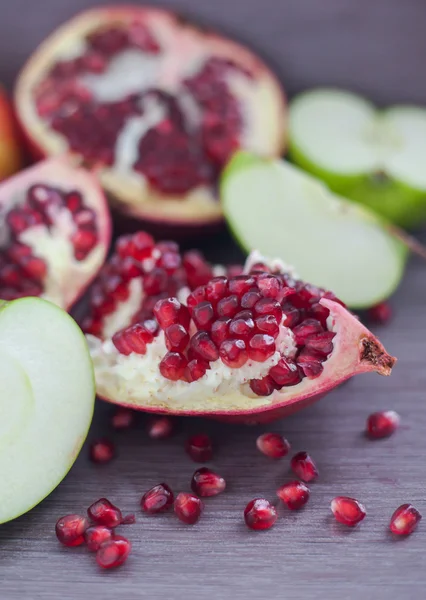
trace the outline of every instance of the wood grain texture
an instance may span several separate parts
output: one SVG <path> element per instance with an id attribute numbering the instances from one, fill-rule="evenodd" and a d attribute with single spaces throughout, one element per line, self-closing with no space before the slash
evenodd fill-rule
<path id="1" fill-rule="evenodd" d="M 391 512 L 402 502 L 413 502 L 426 516 L 425 409 L 426 372 L 425 311 L 426 285 L 425 264 L 412 260 L 402 286 L 393 299 L 396 317 L 390 326 L 379 331 L 381 340 L 400 359 L 391 378 L 369 375 L 353 380 L 313 407 L 274 426 L 287 435 L 295 450 L 307 449 L 315 458 L 322 474 L 312 488 L 312 499 L 304 511 L 292 515 L 285 512 L 273 530 L 261 534 L 247 531 L 242 521 L 244 504 L 257 495 L 273 498 L 275 488 L 289 477 L 287 460 L 272 463 L 256 452 L 255 438 L 265 427 L 247 428 L 191 419 L 179 420 L 179 431 L 173 439 L 163 442 L 150 441 L 144 430 L 146 420 L 142 415 L 136 429 L 115 436 L 120 454 L 113 464 L 98 469 L 87 461 L 87 446 L 66 480 L 44 503 L 22 518 L 0 527 L 0 600 L 40 600 L 169 598 L 173 600 L 200 598 L 207 600 L 279 598 L 297 600 L 413 600 L 425 597 L 425 555 L 426 523 L 409 539 L 393 540 L 386 531 Z M 320 83 L 351 86 L 382 102 L 411 101 L 426 102 L 426 80 L 421 72 L 426 54 L 426 4 L 420 0 L 251 0 L 203 2 L 196 0 L 169 1 L 168 5 L 249 42 L 275 66 L 291 92 Z M 184 527 L 171 514 L 152 519 L 138 512 L 140 495 L 150 486 L 164 480 L 176 491 L 187 489 L 194 466 L 183 452 L 183 442 L 188 433 L 202 430 L 212 433 L 218 447 L 213 465 L 228 481 L 228 492 L 207 502 L 204 516 L 196 527 Z M 91 502 L 105 494 L 125 511 L 137 511 L 138 522 L 124 530 L 133 544 L 133 552 L 126 565 L 113 573 L 100 573 L 92 557 L 82 549 L 70 550 L 59 546 L 53 532 L 55 520 L 64 513 L 84 510 Z M 0 79 L 11 84 L 17 70 L 36 44 L 60 22 L 88 4 L 85 0 L 17 0 L 8 6 L 0 21 Z M 348 531 L 331 520 L 328 503 L 336 494 L 353 495 L 366 504 L 368 516 L 358 529 Z M 393 408 L 402 414 L 402 429 L 389 440 L 370 442 L 360 434 L 369 411 Z M 205 244 L 212 258 L 237 257 L 237 251 L 226 236 Z M 89 439 L 108 432 L 109 407 L 99 404 Z"/>

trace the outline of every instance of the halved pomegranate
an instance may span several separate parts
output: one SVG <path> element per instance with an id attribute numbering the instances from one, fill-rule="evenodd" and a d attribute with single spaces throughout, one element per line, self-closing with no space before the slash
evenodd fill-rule
<path id="1" fill-rule="evenodd" d="M 264 156 L 280 155 L 285 140 L 286 112 L 284 95 L 276 78 L 261 60 L 241 45 L 198 27 L 165 10 L 134 6 L 98 8 L 82 13 L 58 29 L 37 49 L 21 72 L 16 89 L 16 106 L 19 119 L 33 147 L 44 156 L 70 151 L 86 164 L 98 166 L 102 183 L 125 213 L 149 221 L 194 225 L 216 223 L 223 215 L 216 194 L 218 174 L 236 148 L 246 148 Z"/>
<path id="2" fill-rule="evenodd" d="M 259 261 L 259 255 L 249 257 L 242 275 L 228 276 L 224 267 L 210 267 L 198 253 L 190 252 L 181 256 L 174 242 L 155 242 L 145 232 L 118 239 L 115 253 L 102 271 L 92 290 L 91 314 L 85 322 L 91 353 L 94 362 L 98 395 L 112 402 L 147 411 L 177 414 L 198 414 L 252 422 L 269 421 L 312 402 L 349 377 L 372 370 L 388 376 L 395 361 L 377 340 L 342 304 L 333 294 L 301 281 L 279 261 Z M 106 289 L 117 291 L 106 296 Z M 192 268 L 197 261 L 197 271 Z"/>
<path id="3" fill-rule="evenodd" d="M 105 260 L 110 240 L 110 217 L 105 197 L 94 176 L 84 169 L 72 167 L 61 158 L 53 158 L 41 162 L 10 178 L 0 185 L 0 208 L 1 214 L 0 237 L 0 298 L 10 300 L 25 296 L 41 296 L 67 309 L 80 297 Z"/>

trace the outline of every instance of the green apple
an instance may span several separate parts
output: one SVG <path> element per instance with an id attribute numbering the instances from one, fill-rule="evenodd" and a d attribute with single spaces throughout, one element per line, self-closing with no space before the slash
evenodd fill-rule
<path id="1" fill-rule="evenodd" d="M 344 91 L 320 88 L 300 94 L 291 102 L 289 114 L 289 155 L 292 161 L 326 182 L 332 190 L 346 197 L 369 206 L 395 224 L 406 227 L 417 226 L 426 220 L 426 109 L 407 105 L 402 105 L 380 110 L 360 96 Z"/>
<path id="2" fill-rule="evenodd" d="M 62 480 L 73 464 L 86 437 L 93 415 L 95 392 L 93 368 L 84 335 L 74 321 L 66 312 L 47 301 L 37 298 L 22 298 L 9 303 L 1 302 L 0 310 L 0 524 L 10 520 L 28 511 L 48 495 Z"/>
<path id="3" fill-rule="evenodd" d="M 258 249 L 264 256 L 280 258 L 295 268 L 301 278 L 332 291 L 351 307 L 359 309 L 369 307 L 387 298 L 396 288 L 402 276 L 407 255 L 407 247 L 390 232 L 380 217 L 365 207 L 339 196 L 329 190 L 324 183 L 288 162 L 274 159 L 265 159 L 240 151 L 231 160 L 225 169 L 221 182 L 221 194 L 225 216 L 237 240 L 245 250 Z"/>

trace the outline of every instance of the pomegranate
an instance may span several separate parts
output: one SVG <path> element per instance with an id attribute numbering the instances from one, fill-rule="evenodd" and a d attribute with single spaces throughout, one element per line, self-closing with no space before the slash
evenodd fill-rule
<path id="1" fill-rule="evenodd" d="M 353 527 L 365 518 L 366 512 L 364 505 L 357 500 L 349 497 L 340 496 L 333 499 L 331 503 L 331 510 L 336 520 L 341 523 L 348 526 Z"/>
<path id="2" fill-rule="evenodd" d="M 290 449 L 290 444 L 286 438 L 281 435 L 277 433 L 264 433 L 257 438 L 256 443 L 258 449 L 264 454 L 268 457 L 274 459 L 278 459 L 283 457 L 287 455 Z"/>
<path id="3" fill-rule="evenodd" d="M 399 426 L 400 422 L 400 416 L 393 410 L 373 413 L 367 418 L 366 427 L 366 435 L 372 439 L 378 439 L 388 437 L 394 433 Z"/>
<path id="4" fill-rule="evenodd" d="M 67 309 L 80 297 L 103 263 L 107 252 L 110 238 L 110 219 L 105 198 L 94 177 L 83 169 L 76 169 L 66 164 L 62 159 L 57 158 L 41 162 L 5 181 L 0 187 L 0 206 L 2 210 L 0 246 L 0 298 L 10 300 L 25 296 L 41 296 Z"/>
<path id="5" fill-rule="evenodd" d="M 113 535 L 112 530 L 105 526 L 101 525 L 90 526 L 85 532 L 84 537 L 85 542 L 87 546 L 88 550 L 93 552 L 98 550 L 103 543 L 112 539 Z"/>
<path id="6" fill-rule="evenodd" d="M 397 508 L 390 519 L 390 528 L 391 532 L 397 535 L 409 535 L 414 531 L 420 521 L 422 516 L 416 508 L 410 504 L 404 504 Z"/>
<path id="7" fill-rule="evenodd" d="M 267 500 L 263 498 L 256 498 L 248 503 L 244 511 L 244 519 L 246 524 L 250 529 L 257 530 L 263 530 L 270 529 L 275 523 L 277 519 L 277 513 L 275 507 Z"/>
<path id="8" fill-rule="evenodd" d="M 280 155 L 285 138 L 286 112 L 284 96 L 276 78 L 262 61 L 243 46 L 200 28 L 165 10 L 135 7 L 105 7 L 84 12 L 64 25 L 38 48 L 21 71 L 16 88 L 16 110 L 26 135 L 38 153 L 50 155 L 69 150 L 87 165 L 98 165 L 102 183 L 124 212 L 149 221 L 195 225 L 221 221 L 221 208 L 215 193 L 219 172 L 236 148 L 247 148 L 265 156 Z"/>
<path id="9" fill-rule="evenodd" d="M 5 91 L 0 86 L 0 180 L 9 177 L 20 169 L 22 165 L 22 158 L 15 119 L 10 103 Z"/>
<path id="10" fill-rule="evenodd" d="M 117 404 L 159 413 L 207 415 L 229 420 L 255 422 L 270 421 L 310 403 L 355 374 L 372 371 L 388 376 L 395 361 L 371 333 L 342 304 L 333 294 L 296 279 L 293 272 L 278 261 L 260 260 L 256 252 L 249 257 L 241 275 L 229 276 L 225 268 L 211 266 L 197 254 L 187 253 L 181 256 L 175 243 L 156 242 L 144 232 L 119 238 L 114 253 L 92 288 L 90 313 L 84 323 L 95 368 L 98 396 Z M 195 273 L 189 266 L 192 262 L 199 265 Z M 105 289 L 119 290 L 107 295 Z"/>
<path id="11" fill-rule="evenodd" d="M 173 505 L 174 499 L 174 494 L 168 485 L 164 483 L 155 486 L 148 490 L 141 498 L 141 509 L 148 514 L 154 514 L 168 510 Z"/>
<path id="12" fill-rule="evenodd" d="M 96 561 L 101 568 L 108 569 L 117 567 L 121 565 L 126 561 L 131 550 L 131 544 L 127 539 L 121 536 L 115 536 L 111 539 L 103 543 L 98 550 L 96 556 Z"/>
<path id="13" fill-rule="evenodd" d="M 277 495 L 284 504 L 291 510 L 297 510 L 303 507 L 308 502 L 310 495 L 310 489 L 303 483 L 296 480 L 280 486 L 277 491 Z"/>
<path id="14" fill-rule="evenodd" d="M 82 545 L 85 540 L 85 532 L 89 526 L 89 522 L 87 518 L 76 514 L 69 514 L 59 519 L 56 524 L 55 529 L 56 535 L 59 541 L 66 546 L 72 547 Z"/>
<path id="15" fill-rule="evenodd" d="M 190 493 L 180 492 L 176 498 L 174 504 L 174 510 L 177 517 L 183 522 L 187 524 L 195 524 L 200 518 L 203 508 L 203 502 L 196 496 Z"/>

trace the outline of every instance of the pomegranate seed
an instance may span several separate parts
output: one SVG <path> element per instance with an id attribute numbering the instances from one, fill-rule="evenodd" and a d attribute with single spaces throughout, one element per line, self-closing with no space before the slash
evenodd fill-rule
<path id="1" fill-rule="evenodd" d="M 124 408 L 118 408 L 113 416 L 112 415 L 111 423 L 114 429 L 121 430 L 129 428 L 133 424 L 134 420 L 134 411 Z"/>
<path id="2" fill-rule="evenodd" d="M 166 346 L 170 351 L 174 351 L 182 353 L 186 348 L 189 342 L 190 337 L 186 329 L 178 323 L 168 326 L 165 330 L 165 340 Z"/>
<path id="3" fill-rule="evenodd" d="M 270 369 L 269 374 L 270 376 L 277 385 L 281 387 L 284 386 L 290 386 L 297 385 L 302 379 L 302 375 L 300 370 L 293 360 L 289 358 L 282 357 L 276 365 Z"/>
<path id="4" fill-rule="evenodd" d="M 293 329 L 293 332 L 295 337 L 295 341 L 297 345 L 304 345 L 308 337 L 323 331 L 323 328 L 320 322 L 314 319 L 306 319 L 303 321 Z"/>
<path id="5" fill-rule="evenodd" d="M 191 338 L 190 347 L 196 357 L 203 359 L 210 362 L 219 359 L 219 351 L 207 332 L 201 331 L 198 332 Z"/>
<path id="6" fill-rule="evenodd" d="M 201 253 L 195 250 L 193 250 L 185 253 L 183 257 L 183 266 L 186 272 L 189 285 L 191 289 L 207 284 L 212 278 L 212 270 L 209 264 L 205 260 Z"/>
<path id="7" fill-rule="evenodd" d="M 168 280 L 168 276 L 165 270 L 157 267 L 153 269 L 143 277 L 143 282 L 144 292 L 149 296 L 155 296 L 167 290 Z"/>
<path id="8" fill-rule="evenodd" d="M 205 285 L 205 295 L 206 299 L 214 305 L 220 300 L 228 294 L 228 285 L 226 277 L 215 277 Z"/>
<path id="9" fill-rule="evenodd" d="M 292 329 L 300 323 L 302 317 L 302 313 L 296 308 L 289 304 L 287 304 L 282 306 L 283 313 L 285 317 L 282 322 L 284 326 Z M 326 318 L 328 317 L 329 311 L 324 307 L 317 305 L 327 313 Z M 322 324 L 325 326 L 325 323 Z"/>
<path id="10" fill-rule="evenodd" d="M 179 247 L 177 243 L 173 241 L 169 240 L 164 240 L 166 241 L 161 241 L 156 244 L 156 249 L 163 253 L 169 252 L 174 253 L 178 253 L 179 251 Z"/>
<path id="11" fill-rule="evenodd" d="M 21 265 L 24 270 L 30 278 L 37 280 L 43 280 L 47 273 L 47 266 L 44 260 L 33 256 L 29 256 L 21 261 Z"/>
<path id="12" fill-rule="evenodd" d="M 402 504 L 393 514 L 390 523 L 390 528 L 391 532 L 397 535 L 409 535 L 415 530 L 422 517 L 415 507 L 410 504 Z"/>
<path id="13" fill-rule="evenodd" d="M 247 275 L 240 275 L 230 280 L 228 284 L 230 294 L 231 293 L 241 297 L 252 288 L 255 284 L 254 278 Z"/>
<path id="14" fill-rule="evenodd" d="M 229 335 L 229 325 L 231 321 L 229 318 L 222 318 L 215 321 L 212 326 L 210 333 L 211 337 L 215 344 L 219 347 L 223 341 L 227 339 Z"/>
<path id="15" fill-rule="evenodd" d="M 278 277 L 274 275 L 265 275 L 258 276 L 257 280 L 257 284 L 263 296 L 269 298 L 277 298 L 280 294 L 282 287 L 282 283 Z"/>
<path id="16" fill-rule="evenodd" d="M 244 314 L 244 316 L 238 316 L 243 313 L 238 313 L 231 321 L 229 325 L 229 331 L 230 335 L 236 338 L 247 340 L 251 337 L 255 329 L 255 325 L 250 313 L 247 311 L 248 314 Z"/>
<path id="17" fill-rule="evenodd" d="M 87 518 L 76 514 L 71 514 L 60 518 L 57 522 L 55 528 L 56 535 L 59 541 L 65 546 L 72 547 L 81 545 L 84 541 L 84 534 L 89 526 L 89 522 Z"/>
<path id="18" fill-rule="evenodd" d="M 337 521 L 348 526 L 352 527 L 364 519 L 366 515 L 366 511 L 364 506 L 360 502 L 355 499 L 341 496 L 333 499 L 331 503 L 331 510 L 334 516 Z"/>
<path id="19" fill-rule="evenodd" d="M 261 333 L 265 333 L 272 336 L 275 340 L 279 333 L 279 326 L 276 319 L 273 315 L 264 315 L 257 318 L 255 322 L 256 329 Z"/>
<path id="20" fill-rule="evenodd" d="M 74 213 L 80 210 L 81 209 L 83 204 L 81 195 L 77 192 L 71 192 L 66 195 L 66 201 L 65 199 L 66 205 L 67 207 L 70 212 Z"/>
<path id="21" fill-rule="evenodd" d="M 322 362 L 324 358 L 321 354 L 305 347 L 299 354 L 296 360 L 297 365 L 301 368 L 305 376 L 309 378 L 315 378 L 321 375 L 323 368 Z"/>
<path id="22" fill-rule="evenodd" d="M 129 256 L 137 260 L 142 260 L 150 256 L 154 245 L 154 239 L 148 234 L 144 232 L 139 232 L 133 236 L 131 235 L 122 236 L 117 240 L 116 247 L 117 253 L 123 258 Z"/>
<path id="23" fill-rule="evenodd" d="M 387 302 L 382 302 L 372 307 L 367 311 L 367 315 L 370 320 L 383 325 L 387 324 L 391 320 L 392 316 L 392 310 L 390 306 Z"/>
<path id="24" fill-rule="evenodd" d="M 309 482 L 314 480 L 318 477 L 319 473 L 317 469 L 315 464 L 312 459 L 307 453 L 302 451 L 294 455 L 291 460 L 291 467 L 294 473 L 301 479 L 305 482 Z"/>
<path id="25" fill-rule="evenodd" d="M 241 299 L 241 307 L 244 309 L 252 309 L 262 297 L 259 292 L 255 291 L 256 290 L 251 290 L 244 294 Z"/>
<path id="26" fill-rule="evenodd" d="M 263 498 L 256 498 L 248 503 L 244 511 L 244 519 L 246 524 L 250 529 L 257 530 L 265 530 L 271 528 L 275 523 L 277 519 L 277 513 L 275 507 L 267 500 Z"/>
<path id="27" fill-rule="evenodd" d="M 167 298 L 158 301 L 154 307 L 154 314 L 161 328 L 165 329 L 173 324 L 179 323 L 186 329 L 188 329 L 190 317 L 187 307 L 183 306 L 176 298 Z"/>
<path id="28" fill-rule="evenodd" d="M 270 458 L 275 459 L 281 458 L 285 456 L 289 453 L 291 446 L 287 439 L 281 435 L 277 433 L 264 433 L 257 438 L 256 444 L 258 449 L 264 454 Z"/>
<path id="29" fill-rule="evenodd" d="M 226 482 L 221 476 L 207 468 L 204 467 L 197 470 L 193 475 L 191 483 L 191 488 L 196 495 L 203 497 L 208 497 L 215 496 L 223 492 L 226 487 Z"/>
<path id="30" fill-rule="evenodd" d="M 162 376 L 169 380 L 176 381 L 183 378 L 187 364 L 187 359 L 181 354 L 177 352 L 168 352 L 161 361 L 159 365 L 159 369 Z"/>
<path id="31" fill-rule="evenodd" d="M 139 323 L 137 323 L 119 331 L 113 335 L 112 340 L 114 345 L 120 353 L 127 356 L 133 353 L 142 355 L 146 353 L 147 344 L 152 342 L 154 338 L 153 333 L 147 330 L 145 326 L 144 326 Z"/>
<path id="32" fill-rule="evenodd" d="M 276 319 L 277 323 L 281 323 L 282 317 L 282 309 L 280 304 L 276 300 L 268 298 L 261 298 L 255 305 L 253 309 L 254 313 L 256 317 L 265 315 L 269 314 L 273 315 Z"/>
<path id="33" fill-rule="evenodd" d="M 242 366 L 247 362 L 248 356 L 246 344 L 243 340 L 239 339 L 235 340 L 231 339 L 232 340 L 225 340 L 221 345 L 219 351 L 220 357 L 223 363 L 232 368 L 238 368 Z"/>
<path id="34" fill-rule="evenodd" d="M 275 384 L 272 378 L 266 375 L 263 379 L 254 379 L 250 381 L 250 387 L 253 392 L 259 396 L 268 396 L 272 394 L 276 388 Z"/>
<path id="35" fill-rule="evenodd" d="M 172 491 L 168 485 L 163 483 L 153 487 L 144 494 L 141 499 L 141 508 L 145 513 L 154 514 L 168 510 L 174 501 L 174 496 Z"/>
<path id="36" fill-rule="evenodd" d="M 89 507 L 87 512 L 90 519 L 99 525 L 103 525 L 109 528 L 114 528 L 122 523 L 122 514 L 119 508 L 115 507 L 107 498 L 100 498 Z"/>
<path id="37" fill-rule="evenodd" d="M 292 510 L 297 510 L 304 506 L 308 502 L 310 495 L 310 490 L 305 484 L 299 481 L 292 481 L 279 487 L 277 491 L 277 495 L 288 508 Z"/>
<path id="38" fill-rule="evenodd" d="M 209 331 L 215 318 L 213 307 L 210 302 L 204 301 L 199 304 L 193 308 L 192 317 L 198 329 L 201 330 Z"/>
<path id="39" fill-rule="evenodd" d="M 74 247 L 76 253 L 87 253 L 94 248 L 97 242 L 97 235 L 94 231 L 84 230 L 80 229 L 72 236 L 71 241 Z"/>
<path id="40" fill-rule="evenodd" d="M 219 317 L 224 317 L 231 318 L 238 312 L 239 308 L 239 300 L 238 296 L 234 295 L 230 295 L 221 299 L 218 303 L 216 309 Z"/>
<path id="41" fill-rule="evenodd" d="M 305 347 L 320 353 L 327 357 L 333 350 L 333 343 L 332 341 L 336 334 L 334 332 L 327 331 L 319 333 L 307 337 L 305 340 Z"/>
<path id="42" fill-rule="evenodd" d="M 400 424 L 400 416 L 395 411 L 389 410 L 390 411 L 377 412 L 370 415 L 369 416 L 366 423 L 366 434 L 373 439 L 378 439 L 388 437 L 393 434 Z"/>
<path id="43" fill-rule="evenodd" d="M 157 417 L 150 420 L 147 430 L 150 438 L 155 439 L 165 439 L 171 436 L 173 432 L 174 428 L 173 421 L 168 417 Z"/>
<path id="44" fill-rule="evenodd" d="M 135 515 L 133 514 L 129 514 L 125 516 L 124 516 L 121 523 L 123 525 L 134 524 L 136 521 Z"/>
<path id="45" fill-rule="evenodd" d="M 174 504 L 174 510 L 177 517 L 186 524 L 195 524 L 200 518 L 203 507 L 202 501 L 195 495 L 188 493 L 180 492 L 176 498 Z"/>
<path id="46" fill-rule="evenodd" d="M 268 358 L 273 355 L 276 350 L 275 341 L 273 337 L 269 335 L 265 334 L 255 334 L 250 340 L 248 344 L 248 352 L 249 358 L 256 361 L 263 362 Z"/>
<path id="47" fill-rule="evenodd" d="M 198 434 L 189 438 L 186 443 L 186 451 L 191 458 L 195 462 L 201 462 L 201 463 L 210 461 L 212 459 L 213 453 L 212 443 L 210 437 L 205 434 Z"/>
<path id="48" fill-rule="evenodd" d="M 171 252 L 165 252 L 157 261 L 157 266 L 162 268 L 166 271 L 168 275 L 172 275 L 181 265 L 181 258 L 179 253 Z"/>
<path id="49" fill-rule="evenodd" d="M 195 306 L 206 299 L 205 290 L 203 287 L 198 287 L 200 288 L 196 288 L 191 294 L 190 293 L 187 299 L 187 304 L 188 308 L 191 313 Z"/>
<path id="50" fill-rule="evenodd" d="M 185 380 L 188 382 L 192 382 L 197 380 L 203 377 L 209 367 L 209 363 L 202 359 L 195 358 L 189 361 L 187 366 L 185 370 Z"/>
<path id="51" fill-rule="evenodd" d="M 113 534 L 112 530 L 102 525 L 89 526 L 85 533 L 84 538 L 89 551 L 97 551 L 102 544 L 103 543 L 112 539 Z"/>
<path id="52" fill-rule="evenodd" d="M 100 464 L 105 464 L 110 462 L 115 456 L 115 448 L 114 444 L 109 440 L 105 439 L 101 439 L 92 443 L 90 447 L 90 459 L 94 462 Z"/>
<path id="53" fill-rule="evenodd" d="M 103 543 L 97 552 L 96 557 L 96 561 L 101 568 L 108 569 L 117 567 L 123 564 L 127 559 L 131 551 L 131 545 L 128 540 L 120 536 L 116 536 L 112 539 Z"/>

